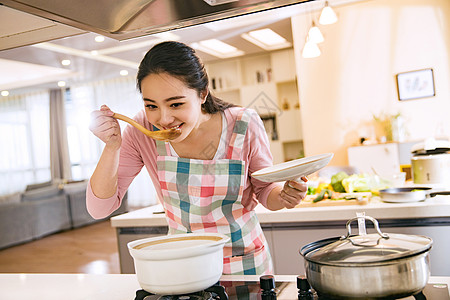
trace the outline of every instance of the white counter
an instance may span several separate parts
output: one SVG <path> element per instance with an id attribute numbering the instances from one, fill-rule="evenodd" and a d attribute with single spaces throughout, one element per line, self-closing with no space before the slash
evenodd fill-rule
<path id="1" fill-rule="evenodd" d="M 450 197 L 440 195 L 422 202 L 406 203 L 386 203 L 375 200 L 366 205 L 351 205 L 337 206 L 311 207 L 288 209 L 284 209 L 277 211 L 271 211 L 266 209 L 259 204 L 256 208 L 256 213 L 261 224 L 268 223 L 290 223 L 294 222 L 337 221 L 348 220 L 356 216 L 356 212 L 364 211 L 368 215 L 378 219 L 424 218 L 445 217 L 450 217 Z M 168 226 L 163 213 L 155 214 L 153 212 L 162 212 L 162 205 L 157 205 L 110 218 L 112 227 L 136 227 L 159 226 Z"/>
<path id="2" fill-rule="evenodd" d="M 136 291 L 141 289 L 135 274 L 105 274 L 101 275 L 91 274 L 0 274 L 0 299 L 5 300 L 30 299 L 49 300 L 125 300 L 129 300 L 134 299 Z M 223 276 L 221 280 L 241 280 L 258 281 L 260 276 Z M 431 277 L 429 283 L 445 284 L 450 285 L 450 277 Z M 276 281 L 295 281 L 297 277 L 284 275 L 274 277 Z"/>

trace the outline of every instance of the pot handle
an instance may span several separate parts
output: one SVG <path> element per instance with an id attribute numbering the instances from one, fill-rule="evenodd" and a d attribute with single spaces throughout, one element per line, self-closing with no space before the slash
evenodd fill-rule
<path id="1" fill-rule="evenodd" d="M 348 220 L 346 224 L 347 232 L 346 236 L 342 236 L 341 240 L 342 239 L 348 239 L 351 235 L 351 224 L 352 222 L 362 218 L 372 221 L 372 222 L 374 225 L 374 227 L 378 234 L 383 238 L 388 239 L 389 237 L 389 235 L 385 233 L 382 233 L 379 227 L 379 223 L 378 222 L 375 218 L 368 216 L 360 216 L 358 217 L 353 218 L 349 220 Z"/>
<path id="2" fill-rule="evenodd" d="M 430 197 L 434 197 L 438 195 L 450 195 L 450 191 L 440 191 L 436 192 L 433 192 L 429 194 Z"/>

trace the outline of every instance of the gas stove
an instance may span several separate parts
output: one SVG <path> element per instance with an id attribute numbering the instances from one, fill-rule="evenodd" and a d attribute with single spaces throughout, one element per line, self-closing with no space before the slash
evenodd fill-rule
<path id="1" fill-rule="evenodd" d="M 305 277 L 299 275 L 296 282 L 284 281 L 280 280 L 275 282 L 274 276 L 270 275 L 260 276 L 259 281 L 230 281 L 222 280 L 209 288 L 201 291 L 184 295 L 155 295 L 143 290 L 137 290 L 135 300 L 226 300 L 230 299 L 261 300 L 337 300 L 342 298 L 317 294 L 311 287 Z M 396 298 L 396 300 L 450 300 L 449 291 L 447 284 L 427 284 L 425 288 L 419 293 L 403 298 Z M 395 300 L 390 298 L 388 300 Z"/>

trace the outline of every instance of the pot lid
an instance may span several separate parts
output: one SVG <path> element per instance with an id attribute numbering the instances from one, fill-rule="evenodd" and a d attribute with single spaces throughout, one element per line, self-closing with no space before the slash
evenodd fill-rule
<path id="1" fill-rule="evenodd" d="M 433 138 L 429 138 L 424 141 L 424 142 L 416 144 L 412 146 L 411 151 L 414 155 L 420 155 L 441 154 L 450 151 L 450 141 L 446 140 L 437 140 Z"/>
<path id="2" fill-rule="evenodd" d="M 373 263 L 393 260 L 421 253 L 431 248 L 432 241 L 430 238 L 422 236 L 397 234 L 388 234 L 388 238 L 384 238 L 377 234 L 369 234 L 364 236 L 351 236 L 346 238 L 340 239 L 325 246 L 309 252 L 305 254 L 305 258 L 312 261 L 324 264 L 336 265 Z"/>
<path id="3" fill-rule="evenodd" d="M 379 228 L 377 219 L 363 215 L 348 221 L 346 225 L 347 229 L 347 235 L 339 238 L 333 238 L 320 241 L 309 244 L 301 249 L 301 253 L 307 260 L 322 264 L 343 266 L 348 265 L 357 265 L 371 263 L 377 263 L 399 259 L 419 254 L 428 251 L 431 247 L 432 243 L 432 239 L 428 237 L 416 235 L 396 234 L 390 234 L 382 233 Z M 371 220 L 377 233 L 370 234 L 366 234 L 365 227 L 365 220 Z M 358 219 L 359 235 L 351 235 L 351 222 Z"/>

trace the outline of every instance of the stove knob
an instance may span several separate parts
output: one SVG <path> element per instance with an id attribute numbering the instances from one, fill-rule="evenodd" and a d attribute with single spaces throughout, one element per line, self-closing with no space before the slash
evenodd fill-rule
<path id="1" fill-rule="evenodd" d="M 273 300 L 277 299 L 277 298 L 275 290 L 275 283 L 274 276 L 272 275 L 264 275 L 260 277 L 260 286 L 262 290 L 261 297 L 262 300 Z"/>
<path id="2" fill-rule="evenodd" d="M 272 275 L 264 275 L 260 277 L 260 286 L 262 290 L 273 290 L 275 287 L 275 283 L 274 276 Z"/>
<path id="3" fill-rule="evenodd" d="M 305 277 L 299 276 L 297 278 L 297 288 L 299 289 L 298 294 L 298 300 L 313 300 L 314 298 L 314 296 L 311 290 L 311 287 L 308 281 Z"/>

